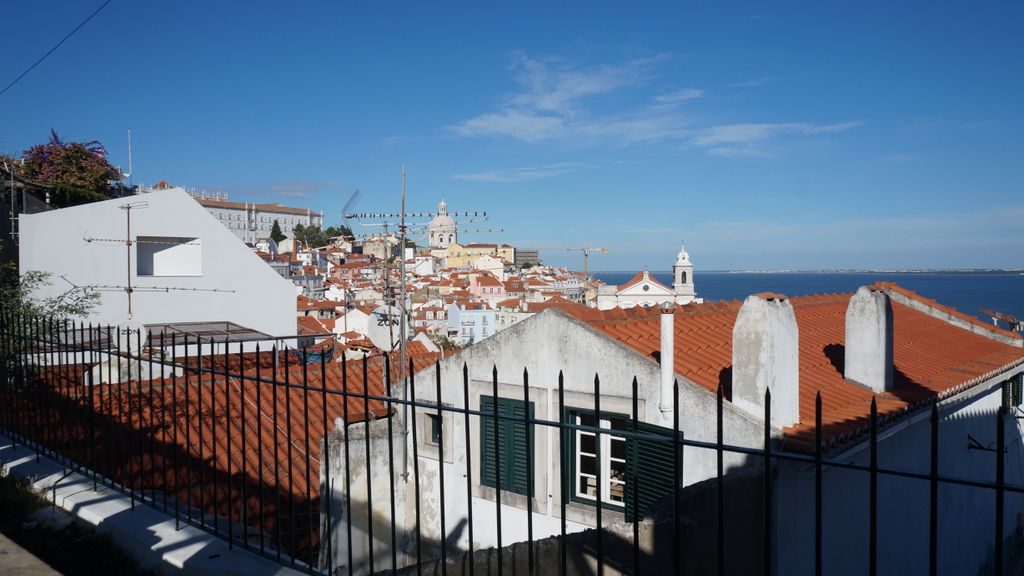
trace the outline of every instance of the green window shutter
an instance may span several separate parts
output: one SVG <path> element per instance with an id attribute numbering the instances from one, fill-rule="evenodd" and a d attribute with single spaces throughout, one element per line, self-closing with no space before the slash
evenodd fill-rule
<path id="1" fill-rule="evenodd" d="M 508 490 L 525 495 L 532 495 L 532 484 L 529 472 L 533 469 L 534 453 L 534 432 L 531 425 L 528 432 L 526 423 L 511 421 L 506 421 L 508 438 L 510 461 L 506 486 Z M 524 402 L 507 399 L 508 414 L 520 418 L 533 418 L 533 403 L 527 409 Z"/>
<path id="2" fill-rule="evenodd" d="M 496 454 L 495 450 L 493 418 L 480 417 L 480 478 L 481 484 L 492 487 L 497 487 L 495 467 Z M 493 413 L 494 402 L 491 396 L 480 396 L 480 412 L 485 413 Z"/>
<path id="3" fill-rule="evenodd" d="M 1002 388 L 1002 408 L 1009 408 L 1012 404 L 1012 391 L 1011 380 L 1003 381 Z"/>
<path id="4" fill-rule="evenodd" d="M 1024 400 L 1024 383 L 1024 377 L 1022 374 L 1018 374 L 1012 379 L 1013 385 L 1012 395 L 1013 399 L 1013 406 L 1019 406 Z"/>
<path id="5" fill-rule="evenodd" d="M 534 433 L 532 424 L 527 439 L 525 423 L 500 418 L 499 416 L 534 417 L 534 406 L 531 402 L 527 410 L 524 402 L 513 399 L 499 397 L 497 402 L 498 414 L 498 448 L 500 454 L 495 453 L 494 417 L 481 416 L 480 421 L 480 472 L 481 484 L 497 488 L 497 474 L 500 473 L 501 489 L 527 495 L 531 493 L 532 483 L 528 473 L 533 466 L 534 458 Z M 494 412 L 494 398 L 490 396 L 480 396 L 480 411 L 485 414 Z M 499 459 L 499 466 L 494 466 Z"/>
<path id="6" fill-rule="evenodd" d="M 631 439 L 629 443 L 628 458 L 626 471 L 625 520 L 630 523 L 634 517 L 642 517 L 653 503 L 672 492 L 674 486 L 680 486 L 681 474 L 673 470 L 673 430 L 647 423 L 636 422 L 636 433 L 660 436 L 656 439 L 652 438 Z M 636 486 L 637 498 L 633 498 L 633 486 Z M 681 460 L 678 469 L 682 470 Z M 680 449 L 680 460 L 683 453 Z"/>

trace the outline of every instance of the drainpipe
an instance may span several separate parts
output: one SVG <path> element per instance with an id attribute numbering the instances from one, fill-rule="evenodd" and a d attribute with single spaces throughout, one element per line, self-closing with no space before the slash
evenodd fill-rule
<path id="1" fill-rule="evenodd" d="M 663 417 L 667 419 L 671 418 L 674 404 L 673 400 L 674 386 L 674 318 L 675 304 L 671 302 L 666 302 L 659 306 L 661 310 L 660 321 L 660 410 Z"/>

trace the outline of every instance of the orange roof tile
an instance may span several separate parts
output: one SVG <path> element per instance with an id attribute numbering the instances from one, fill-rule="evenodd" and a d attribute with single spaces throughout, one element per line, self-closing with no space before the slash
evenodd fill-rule
<path id="1" fill-rule="evenodd" d="M 1024 350 L 958 327 L 943 320 L 894 301 L 894 391 L 876 396 L 866 388 L 847 382 L 843 376 L 845 333 L 845 315 L 851 294 L 797 296 L 791 299 L 799 330 L 800 393 L 800 423 L 784 430 L 789 447 L 808 450 L 813 448 L 815 396 L 820 391 L 823 405 L 823 437 L 830 446 L 857 439 L 865 432 L 871 398 L 876 398 L 880 420 L 886 423 L 933 400 L 955 394 L 1008 368 L 1024 362 Z M 731 383 L 732 353 L 732 331 L 741 303 L 734 301 L 681 306 L 675 311 L 675 372 L 712 392 L 721 384 L 727 390 Z M 660 310 L 647 308 L 615 309 L 603 312 L 584 307 L 559 307 L 648 357 L 660 350 Z M 906 294 L 910 292 L 893 285 L 885 288 Z M 941 307 L 961 317 L 966 316 L 950 308 Z"/>
<path id="2" fill-rule="evenodd" d="M 647 272 L 641 271 L 625 283 L 616 287 L 619 292 L 627 289 L 644 281 L 645 279 L 653 284 L 663 287 L 667 290 L 671 290 L 672 289 L 659 281 L 652 275 Z"/>

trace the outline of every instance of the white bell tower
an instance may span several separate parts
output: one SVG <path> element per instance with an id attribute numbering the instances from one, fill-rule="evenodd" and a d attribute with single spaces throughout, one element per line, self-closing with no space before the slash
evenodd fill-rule
<path id="1" fill-rule="evenodd" d="M 693 280 L 693 266 L 683 243 L 673 266 L 674 280 L 672 285 L 676 295 L 675 302 L 678 304 L 687 304 L 695 300 L 696 296 Z"/>

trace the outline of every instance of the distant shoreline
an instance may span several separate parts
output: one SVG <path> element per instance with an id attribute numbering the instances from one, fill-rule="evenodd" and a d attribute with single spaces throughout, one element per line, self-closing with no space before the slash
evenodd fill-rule
<path id="1" fill-rule="evenodd" d="M 975 275 L 979 274 L 994 275 L 1015 275 L 1024 274 L 1024 268 L 1019 269 L 841 269 L 819 270 L 713 270 L 695 271 L 695 273 L 738 274 L 922 274 L 952 274 Z M 591 275 L 612 274 L 635 274 L 637 270 L 625 270 L 621 271 L 592 271 Z M 650 274 L 672 274 L 672 270 L 651 270 Z"/>

